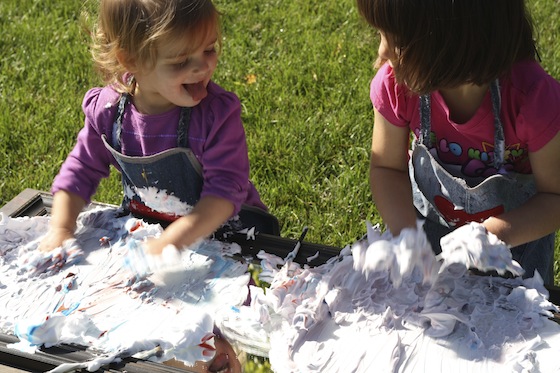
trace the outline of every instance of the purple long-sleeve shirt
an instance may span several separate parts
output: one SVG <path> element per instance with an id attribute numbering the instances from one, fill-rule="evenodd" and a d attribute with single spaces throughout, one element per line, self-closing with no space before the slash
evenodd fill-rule
<path id="1" fill-rule="evenodd" d="M 257 191 L 249 179 L 249 162 L 244 129 L 241 120 L 241 106 L 238 98 L 234 93 L 226 91 L 212 81 L 207 86 L 208 94 L 197 106 L 192 108 L 188 136 L 189 145 L 203 167 L 203 186 L 201 196 L 215 196 L 227 199 L 234 204 L 234 214 L 238 213 L 242 204 L 259 207 L 266 210 Z M 85 95 L 82 106 L 85 114 L 85 125 L 78 135 L 77 143 L 63 164 L 52 185 L 51 193 L 63 190 L 76 194 L 89 203 L 97 188 L 101 179 L 109 175 L 111 164 L 121 171 L 116 161 L 104 145 L 101 137 L 104 133 L 110 142 L 112 138 L 112 130 L 120 94 L 110 87 L 90 89 Z M 177 130 L 181 109 L 177 107 L 165 113 L 154 115 L 147 115 L 138 112 L 133 105 L 127 105 L 124 114 L 122 131 L 121 152 L 129 156 L 148 156 L 177 146 Z"/>

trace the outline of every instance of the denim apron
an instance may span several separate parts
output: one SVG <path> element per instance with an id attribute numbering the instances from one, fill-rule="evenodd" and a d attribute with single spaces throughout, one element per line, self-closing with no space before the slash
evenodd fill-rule
<path id="1" fill-rule="evenodd" d="M 461 166 L 441 164 L 434 148 L 431 152 L 431 95 L 420 96 L 420 112 L 421 128 L 420 135 L 414 144 L 409 164 L 409 168 L 414 204 L 419 214 L 426 219 L 425 229 L 436 254 L 440 251 L 439 239 L 454 229 L 469 222 L 482 222 L 492 216 L 496 216 L 522 205 L 537 192 L 533 176 L 529 175 L 506 171 L 504 167 L 505 145 L 504 133 L 500 115 L 501 109 L 501 98 L 499 85 L 497 80 L 490 84 L 491 99 L 494 117 L 494 151 L 493 166 L 498 172 L 490 177 L 466 177 L 461 174 Z M 512 249 L 513 258 L 524 267 L 527 276 L 532 276 L 536 267 L 547 283 L 553 277 L 552 268 L 555 233 L 538 240 Z"/>
<path id="2" fill-rule="evenodd" d="M 121 153 L 121 142 L 122 122 L 125 108 L 129 101 L 129 95 L 123 94 L 119 102 L 112 133 L 112 147 L 104 134 L 103 142 L 118 163 L 121 169 L 124 194 L 122 205 L 124 211 L 167 225 L 180 217 L 189 213 L 192 208 L 199 200 L 203 185 L 202 166 L 188 145 L 188 130 L 190 122 L 191 108 L 187 107 L 182 108 L 177 132 L 177 147 L 148 156 L 128 156 Z M 254 227 L 259 232 L 274 234 L 279 234 L 279 226 L 276 217 L 257 207 L 244 205 L 239 215 L 232 218 L 221 228 L 221 232 L 238 230 Z M 160 211 L 148 206 L 142 199 L 140 191 L 152 188 L 180 200 L 178 213 L 174 210 Z"/>

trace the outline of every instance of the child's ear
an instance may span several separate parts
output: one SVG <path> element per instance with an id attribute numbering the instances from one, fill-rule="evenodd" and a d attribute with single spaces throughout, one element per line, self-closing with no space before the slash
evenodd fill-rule
<path id="1" fill-rule="evenodd" d="M 137 65 L 135 59 L 130 56 L 127 52 L 121 49 L 120 48 L 117 52 L 116 56 L 119 63 L 126 68 L 127 72 L 134 73 L 137 68 Z"/>

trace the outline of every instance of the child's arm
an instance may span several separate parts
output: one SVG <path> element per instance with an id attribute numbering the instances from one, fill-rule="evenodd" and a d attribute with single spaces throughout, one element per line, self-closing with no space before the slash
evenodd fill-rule
<path id="1" fill-rule="evenodd" d="M 398 127 L 388 121 L 375 109 L 375 119 L 372 140 L 372 147 L 370 167 L 370 188 L 378 211 L 391 233 L 396 237 L 403 228 L 416 228 L 416 215 L 412 199 L 411 185 L 408 172 L 409 127 Z"/>
<path id="2" fill-rule="evenodd" d="M 537 187 L 538 193 L 526 203 L 518 208 L 498 216 L 487 219 L 483 224 L 489 232 L 494 233 L 499 239 L 514 247 L 535 240 L 560 229 L 560 132 L 551 141 L 538 151 L 529 154 L 532 169 Z"/>
<path id="3" fill-rule="evenodd" d="M 64 241 L 68 239 L 74 238 L 77 217 L 84 207 L 86 203 L 83 199 L 75 194 L 63 190 L 59 190 L 54 195 L 49 230 L 39 246 L 39 250 L 47 252 L 61 246 Z"/>
<path id="4" fill-rule="evenodd" d="M 213 196 L 205 196 L 200 199 L 189 214 L 180 218 L 168 226 L 158 239 L 150 239 L 146 244 L 146 252 L 153 255 L 160 255 L 166 245 L 174 245 L 178 249 L 193 244 L 199 239 L 207 237 L 219 228 L 232 214 L 234 210 L 234 204 L 226 199 Z"/>

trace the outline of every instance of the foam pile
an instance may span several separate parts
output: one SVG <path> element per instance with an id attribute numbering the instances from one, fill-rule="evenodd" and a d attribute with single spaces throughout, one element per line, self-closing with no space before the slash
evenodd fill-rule
<path id="1" fill-rule="evenodd" d="M 56 368 L 56 373 L 83 367 L 93 372 L 103 365 L 143 351 L 159 350 L 158 356 L 151 360 L 162 361 L 174 358 L 192 366 L 197 361 L 210 361 L 214 355 L 214 315 L 218 309 L 241 305 L 247 299 L 249 276 L 246 263 L 231 258 L 241 250 L 238 245 L 206 240 L 180 252 L 166 249 L 168 259 L 173 265 L 167 265 L 165 256 L 155 261 L 142 256 L 140 248 L 145 238 L 158 236 L 163 231 L 160 225 L 147 223 L 129 216 L 118 217 L 114 208 L 100 208 L 80 214 L 76 239 L 67 241 L 59 250 L 45 254 L 37 250 L 38 244 L 48 228 L 48 217 L 18 218 L 0 217 L 0 303 L 5 305 L 0 313 L 0 332 L 19 336 L 20 342 L 10 347 L 33 353 L 40 347 L 68 343 L 83 345 L 102 354 L 97 359 L 80 365 L 67 365 Z"/>
<path id="2" fill-rule="evenodd" d="M 474 262 L 482 269 L 519 274 L 520 266 L 512 261 L 509 249 L 501 242 L 481 232 L 479 226 L 474 225 L 463 230 L 465 240 L 476 245 L 459 245 L 442 254 L 443 262 L 436 260 L 419 224 L 418 229 L 405 230 L 399 237 L 394 238 L 369 225 L 367 238 L 344 249 L 339 256 L 318 267 L 281 266 L 283 260 L 262 252 L 264 277 L 272 282 L 267 292 L 251 288 L 252 304 L 220 315 L 220 326 L 224 334 L 254 346 L 254 353 L 268 354 L 273 370 L 277 372 L 466 372 L 560 372 L 560 325 L 548 319 L 557 308 L 547 300 L 548 294 L 539 275 L 529 279 L 483 276 L 470 271 Z"/>

